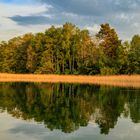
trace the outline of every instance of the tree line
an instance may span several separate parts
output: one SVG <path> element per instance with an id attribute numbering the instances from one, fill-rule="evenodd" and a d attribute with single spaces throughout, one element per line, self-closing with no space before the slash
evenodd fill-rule
<path id="1" fill-rule="evenodd" d="M 126 74 L 140 74 L 140 35 L 134 35 L 131 41 L 129 43 L 128 41 L 122 42 L 119 38 L 115 30 L 108 24 L 102 24 L 99 31 L 96 35 L 91 35 L 88 30 L 78 28 L 78 27 L 71 23 L 66 23 L 61 27 L 56 27 L 52 26 L 43 33 L 38 33 L 34 34 L 30 33 L 17 37 L 13 38 L 6 42 L 1 40 L 0 45 L 0 73 L 24 73 L 47 74 L 81 74 L 92 75 L 99 74 L 103 75 Z"/>

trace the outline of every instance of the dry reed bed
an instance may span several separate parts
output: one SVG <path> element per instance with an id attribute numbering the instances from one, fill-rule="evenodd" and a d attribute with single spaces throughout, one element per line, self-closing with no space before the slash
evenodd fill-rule
<path id="1" fill-rule="evenodd" d="M 44 75 L 26 74 L 0 74 L 0 82 L 47 82 L 56 83 L 60 82 L 65 83 L 73 83 L 90 84 L 96 84 L 107 85 L 116 86 L 127 87 L 131 87 L 140 88 L 140 75 L 129 75 L 111 76 L 91 76 L 73 75 Z"/>

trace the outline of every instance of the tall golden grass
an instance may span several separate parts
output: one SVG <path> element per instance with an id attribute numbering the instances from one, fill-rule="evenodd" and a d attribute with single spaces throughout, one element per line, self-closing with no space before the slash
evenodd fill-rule
<path id="1" fill-rule="evenodd" d="M 140 88 L 140 75 L 130 75 L 107 76 L 91 76 L 73 75 L 47 75 L 25 74 L 10 74 L 2 73 L 4 74 L 0 74 L 0 82 L 44 82 L 59 83 L 57 82 L 66 83 L 72 83 L 89 84 L 94 84 L 107 85 L 116 86 L 125 87 L 129 87 Z"/>

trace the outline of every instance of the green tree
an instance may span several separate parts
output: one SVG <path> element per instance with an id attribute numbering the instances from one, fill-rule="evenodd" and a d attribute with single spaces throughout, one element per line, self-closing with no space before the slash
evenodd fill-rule
<path id="1" fill-rule="evenodd" d="M 26 66 L 28 71 L 30 72 L 28 73 L 35 73 L 38 68 L 40 65 L 41 56 L 44 49 L 45 38 L 43 33 L 38 33 L 36 34 L 32 37 L 32 38 L 28 48 L 27 49 L 27 62 Z"/>
<path id="2" fill-rule="evenodd" d="M 109 24 L 102 24 L 100 30 L 96 36 L 99 38 L 100 54 L 101 52 L 100 57 L 101 68 L 101 73 L 106 74 L 116 74 L 117 72 L 116 61 L 118 57 L 118 49 L 121 44 L 121 41 L 119 39 L 117 34 L 114 29 L 111 28 Z"/>
<path id="3" fill-rule="evenodd" d="M 134 35 L 131 42 L 131 45 L 128 58 L 129 62 L 129 73 L 132 74 L 140 74 L 140 36 L 138 35 Z"/>

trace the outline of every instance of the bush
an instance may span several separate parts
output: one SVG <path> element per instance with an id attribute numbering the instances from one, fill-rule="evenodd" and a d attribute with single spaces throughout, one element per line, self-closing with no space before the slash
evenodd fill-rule
<path id="1" fill-rule="evenodd" d="M 115 68 L 105 67 L 103 68 L 101 68 L 100 72 L 101 70 L 101 75 L 113 75 L 117 74 L 117 70 Z"/>

